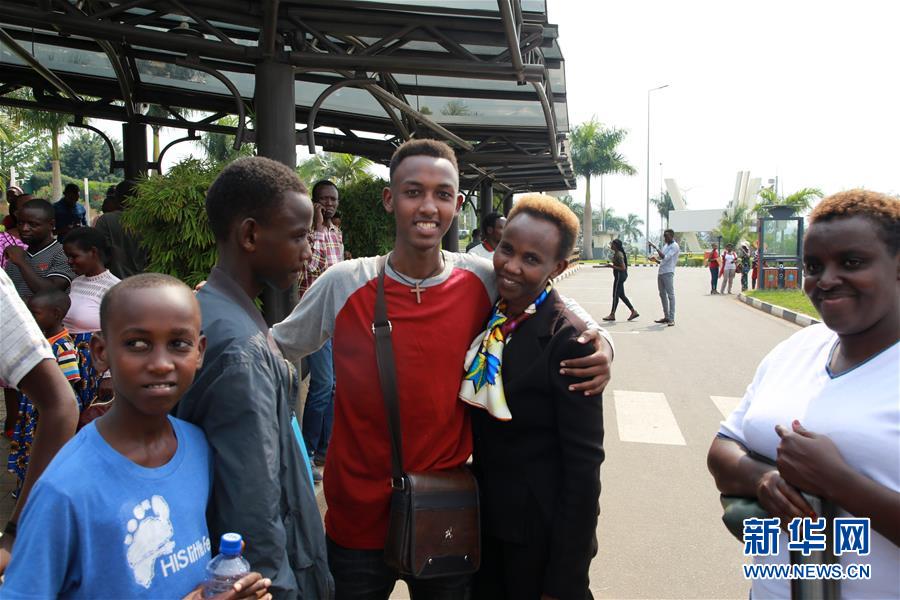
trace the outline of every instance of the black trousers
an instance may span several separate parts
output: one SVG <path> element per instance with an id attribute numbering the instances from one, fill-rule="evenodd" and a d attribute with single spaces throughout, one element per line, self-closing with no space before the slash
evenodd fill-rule
<path id="1" fill-rule="evenodd" d="M 615 313 L 620 299 L 630 310 L 634 311 L 634 308 L 625 294 L 624 287 L 624 283 L 628 276 L 627 271 L 621 271 L 613 269 L 614 278 L 613 295 L 611 314 Z"/>
<path id="2" fill-rule="evenodd" d="M 387 600 L 400 576 L 383 561 L 383 550 L 364 550 L 345 548 L 327 538 L 327 545 L 329 566 L 335 582 L 336 600 Z M 408 585 L 412 600 L 470 600 L 472 577 L 467 575 L 423 580 L 405 580 Z"/>

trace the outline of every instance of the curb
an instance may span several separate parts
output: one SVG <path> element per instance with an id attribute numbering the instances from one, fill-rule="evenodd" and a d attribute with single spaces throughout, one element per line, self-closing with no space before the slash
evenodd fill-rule
<path id="1" fill-rule="evenodd" d="M 753 298 L 749 297 L 742 293 L 738 293 L 737 299 L 742 302 L 757 309 L 772 315 L 803 327 L 821 323 L 821 321 L 812 317 L 789 310 L 782 307 Z"/>
<path id="2" fill-rule="evenodd" d="M 579 263 L 569 268 L 554 279 L 554 283 L 558 283 L 568 277 L 582 269 L 585 265 L 583 263 Z"/>

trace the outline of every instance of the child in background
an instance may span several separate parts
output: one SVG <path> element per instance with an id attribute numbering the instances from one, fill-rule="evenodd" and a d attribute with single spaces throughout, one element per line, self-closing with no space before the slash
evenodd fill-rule
<path id="1" fill-rule="evenodd" d="M 82 381 L 78 366 L 78 359 L 73 340 L 62 323 L 63 318 L 69 309 L 70 301 L 67 294 L 55 288 L 51 288 L 37 293 L 28 300 L 27 305 L 35 320 L 50 346 L 63 374 L 72 386 L 77 398 Z M 7 467 L 17 478 L 17 486 L 12 495 L 17 498 L 24 482 L 39 415 L 37 410 L 25 394 L 19 393 L 18 417 L 11 440 Z"/>
<path id="2" fill-rule="evenodd" d="M 80 371 L 85 384 L 79 399 L 80 408 L 85 411 L 100 395 L 99 402 L 108 401 L 111 394 L 108 376 L 104 380 L 92 364 L 89 346 L 91 335 L 100 329 L 99 318 L 99 308 L 103 297 L 108 290 L 121 280 L 107 269 L 110 252 L 104 235 L 92 226 L 73 229 L 63 240 L 63 248 L 71 268 L 77 276 L 72 282 L 70 292 L 71 306 L 64 320 L 65 325 L 72 335 L 78 354 Z"/>
<path id="3" fill-rule="evenodd" d="M 116 285 L 105 295 L 100 308 L 101 330 L 90 342 L 97 367 L 109 368 L 116 400 L 107 414 L 85 427 L 59 452 L 33 488 L 19 524 L 19 532 L 0 598 L 40 597 L 93 598 L 198 598 L 212 552 L 204 515 L 211 488 L 212 456 L 201 430 L 168 414 L 191 383 L 203 359 L 205 339 L 200 333 L 200 309 L 189 288 L 176 279 L 161 274 L 143 274 Z M 230 591 L 215 597 L 220 600 L 239 598 L 267 598 L 269 581 L 253 572 L 235 583 Z"/>

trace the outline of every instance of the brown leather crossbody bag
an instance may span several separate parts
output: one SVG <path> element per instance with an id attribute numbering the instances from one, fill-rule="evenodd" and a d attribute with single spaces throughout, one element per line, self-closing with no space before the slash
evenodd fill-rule
<path id="1" fill-rule="evenodd" d="M 396 382 L 396 372 L 391 335 L 392 326 L 388 318 L 384 290 L 385 260 L 383 256 L 379 261 L 379 269 L 373 328 L 380 382 L 385 404 L 392 451 L 392 490 L 389 527 L 384 553 L 386 563 L 406 576 L 422 579 L 475 573 L 480 565 L 480 551 L 479 494 L 476 480 L 466 466 L 442 471 L 405 472 L 403 468 L 400 421 Z"/>

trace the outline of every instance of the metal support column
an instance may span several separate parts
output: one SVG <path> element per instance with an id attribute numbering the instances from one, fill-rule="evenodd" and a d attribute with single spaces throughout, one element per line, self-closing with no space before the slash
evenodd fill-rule
<path id="1" fill-rule="evenodd" d="M 291 65 L 269 61 L 264 61 L 256 65 L 256 84 L 254 102 L 256 139 L 258 154 L 281 162 L 293 169 L 296 165 L 295 108 L 294 69 Z M 289 290 L 283 291 L 267 286 L 262 293 L 264 319 L 271 325 L 284 319 L 291 311 L 297 300 L 296 284 Z"/>
<path id="2" fill-rule="evenodd" d="M 485 219 L 493 210 L 493 183 L 491 179 L 485 179 L 481 184 L 479 194 L 479 226 L 483 228 L 483 223 Z"/>
<path id="3" fill-rule="evenodd" d="M 459 252 L 459 224 L 458 220 L 459 218 L 457 215 L 452 221 L 449 229 L 442 239 L 442 245 L 443 249 L 453 252 Z"/>
<path id="4" fill-rule="evenodd" d="M 503 199 L 503 212 L 504 216 L 508 216 L 509 212 L 512 210 L 513 204 L 513 198 L 514 192 L 510 191 L 506 193 Z"/>
<path id="5" fill-rule="evenodd" d="M 135 180 L 147 174 L 147 133 L 145 124 L 134 121 L 122 123 L 124 160 L 124 176 L 126 180 Z"/>

